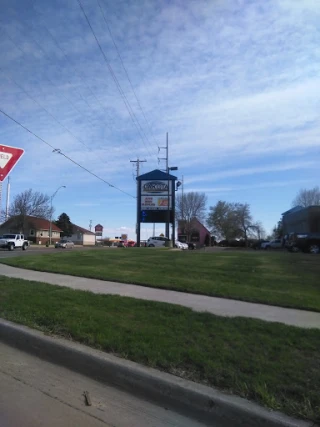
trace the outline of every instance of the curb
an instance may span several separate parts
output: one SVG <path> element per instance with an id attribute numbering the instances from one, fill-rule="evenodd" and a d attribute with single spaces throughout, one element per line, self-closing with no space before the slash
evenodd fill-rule
<path id="1" fill-rule="evenodd" d="M 216 424 L 222 427 L 235 427 L 239 426 L 252 427 L 307 427 L 316 426 L 313 423 L 294 419 L 278 412 L 270 411 L 256 404 L 239 397 L 225 394 L 212 388 L 199 384 L 123 359 L 114 356 L 71 341 L 46 335 L 41 332 L 0 319 L 0 340 L 23 351 L 65 367 L 103 383 L 114 386 L 160 405 L 181 413 L 210 425 Z"/>

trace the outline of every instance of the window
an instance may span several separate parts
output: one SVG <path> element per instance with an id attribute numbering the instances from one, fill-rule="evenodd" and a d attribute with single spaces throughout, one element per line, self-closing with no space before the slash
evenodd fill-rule
<path id="1" fill-rule="evenodd" d="M 34 236 L 35 234 L 35 230 L 34 229 L 30 229 L 30 236 Z"/>

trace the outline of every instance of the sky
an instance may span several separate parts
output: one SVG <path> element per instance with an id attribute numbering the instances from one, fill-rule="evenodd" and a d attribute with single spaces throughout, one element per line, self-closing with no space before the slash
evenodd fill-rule
<path id="1" fill-rule="evenodd" d="M 254 219 L 263 223 L 268 233 L 288 208 L 299 189 L 319 186 L 320 122 L 320 1 L 313 0 L 117 0 L 0 0 L 0 144 L 23 148 L 26 152 L 11 174 L 11 198 L 29 188 L 51 195 L 61 186 L 53 201 L 56 216 L 65 211 L 74 223 L 85 228 L 99 223 L 104 226 L 104 236 L 114 237 L 124 233 L 135 239 L 136 205 L 135 159 L 142 159 L 140 174 L 165 167 L 165 152 L 166 132 L 169 136 L 169 165 L 179 167 L 176 176 L 184 181 L 184 191 L 205 192 L 208 198 L 208 209 L 220 200 L 250 204 Z M 142 239 L 153 235 L 153 225 L 142 225 Z M 156 235 L 164 231 L 164 225 L 156 224 Z M 99 177 L 93 176 L 77 164 L 89 170 Z M 6 189 L 6 180 L 3 184 L 3 197 Z"/>

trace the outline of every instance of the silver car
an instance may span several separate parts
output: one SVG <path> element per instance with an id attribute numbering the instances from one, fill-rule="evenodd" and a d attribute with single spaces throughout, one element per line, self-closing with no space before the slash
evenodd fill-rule
<path id="1" fill-rule="evenodd" d="M 55 248 L 64 248 L 64 249 L 68 248 L 72 249 L 74 247 L 74 243 L 72 241 L 64 239 L 61 240 L 55 244 Z"/>

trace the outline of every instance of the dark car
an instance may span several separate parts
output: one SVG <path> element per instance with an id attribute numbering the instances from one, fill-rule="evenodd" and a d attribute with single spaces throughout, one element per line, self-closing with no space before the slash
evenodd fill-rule
<path id="1" fill-rule="evenodd" d="M 192 242 L 187 242 L 188 246 L 189 251 L 190 250 L 192 250 L 196 249 L 196 244 Z"/>
<path id="2" fill-rule="evenodd" d="M 286 241 L 285 247 L 291 252 L 296 252 L 300 251 L 315 254 L 320 254 L 320 233 L 291 233 Z"/>

